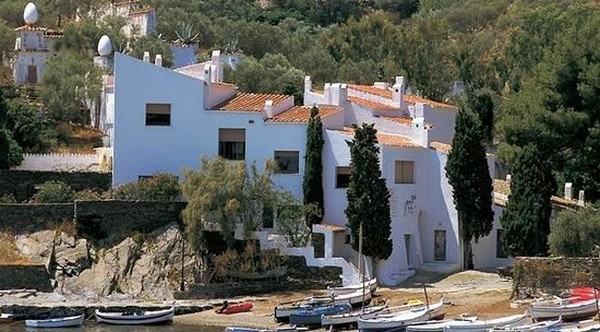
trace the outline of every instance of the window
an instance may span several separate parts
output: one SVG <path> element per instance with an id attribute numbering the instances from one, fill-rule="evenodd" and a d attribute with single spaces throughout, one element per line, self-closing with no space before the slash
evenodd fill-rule
<path id="1" fill-rule="evenodd" d="M 146 126 L 170 126 L 171 104 L 146 104 Z"/>
<path id="2" fill-rule="evenodd" d="M 395 184 L 414 184 L 414 161 L 396 160 L 395 163 Z"/>
<path id="3" fill-rule="evenodd" d="M 219 142 L 218 153 L 220 157 L 231 160 L 245 160 L 245 129 L 224 129 L 220 128 L 219 131 Z"/>
<path id="4" fill-rule="evenodd" d="M 278 166 L 276 173 L 285 174 L 299 174 L 299 151 L 274 151 L 274 159 Z"/>
<path id="5" fill-rule="evenodd" d="M 437 261 L 445 261 L 446 259 L 446 231 L 444 230 L 435 230 L 434 233 L 434 260 Z"/>
<path id="6" fill-rule="evenodd" d="M 337 167 L 336 168 L 336 188 L 348 188 L 350 180 L 350 168 L 347 166 L 339 166 Z"/>
<path id="7" fill-rule="evenodd" d="M 501 239 L 502 235 L 502 229 L 498 229 L 496 235 L 496 258 L 508 258 L 508 254 L 507 254 L 503 243 Z"/>

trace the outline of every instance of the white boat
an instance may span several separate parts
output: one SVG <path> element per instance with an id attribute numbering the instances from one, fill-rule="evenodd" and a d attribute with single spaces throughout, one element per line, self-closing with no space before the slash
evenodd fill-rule
<path id="1" fill-rule="evenodd" d="M 170 323 L 173 319 L 175 308 L 173 307 L 167 309 L 152 311 L 132 311 L 118 312 L 102 312 L 97 309 L 95 310 L 96 322 L 117 325 L 142 325 L 166 323 Z"/>
<path id="2" fill-rule="evenodd" d="M 27 327 L 42 328 L 53 328 L 70 327 L 74 327 L 81 326 L 84 320 L 84 316 L 82 313 L 81 315 L 49 319 L 45 319 L 37 320 L 29 319 L 24 322 Z"/>
<path id="3" fill-rule="evenodd" d="M 370 306 L 363 309 L 358 309 L 354 311 L 346 313 L 341 314 L 327 315 L 323 315 L 321 319 L 321 324 L 323 327 L 338 326 L 349 325 L 356 324 L 359 318 L 367 319 L 372 318 L 381 313 L 385 313 L 388 306 L 386 305 L 379 306 Z"/>
<path id="4" fill-rule="evenodd" d="M 280 327 L 272 329 L 251 328 L 239 327 L 227 327 L 224 332 L 290 332 L 307 331 L 307 329 L 305 328 L 298 328 L 295 326 L 289 326 L 285 327 Z"/>
<path id="5" fill-rule="evenodd" d="M 376 315 L 375 317 L 368 319 L 359 318 L 358 323 L 358 328 L 360 332 L 385 331 L 397 329 L 403 329 L 412 323 L 434 319 L 443 318 L 445 312 L 444 307 L 443 298 L 439 302 L 426 306 L 420 306 L 410 309 L 389 314 Z"/>
<path id="6" fill-rule="evenodd" d="M 558 331 L 559 326 L 562 325 L 562 321 L 560 318 L 556 320 L 549 320 L 535 323 L 531 324 L 521 325 L 509 327 L 497 327 L 487 330 L 490 332 L 505 332 L 503 331 L 512 332 L 545 332 Z"/>
<path id="7" fill-rule="evenodd" d="M 559 331 L 564 332 L 593 332 L 600 331 L 600 323 L 595 323 L 597 324 L 593 324 L 584 326 L 579 326 L 579 324 L 576 326 L 566 326 L 559 329 Z"/>
<path id="8" fill-rule="evenodd" d="M 588 300 L 574 303 L 566 303 L 554 305 L 538 304 L 531 305 L 530 311 L 532 318 L 537 321 L 560 318 L 561 316 L 563 320 L 572 320 L 586 318 L 593 316 L 598 312 L 598 305 L 595 299 Z"/>
<path id="9" fill-rule="evenodd" d="M 344 294 L 351 293 L 361 290 L 364 288 L 367 288 L 364 290 L 370 290 L 374 294 L 378 286 L 377 280 L 378 279 L 374 278 L 369 280 L 362 283 L 358 283 L 345 286 L 327 287 L 327 292 L 328 296 L 332 296 L 332 294 L 336 296 Z"/>
<path id="10" fill-rule="evenodd" d="M 454 319 L 436 322 L 422 323 L 415 325 L 411 325 L 406 328 L 406 332 L 441 332 L 446 330 L 459 331 L 462 329 L 469 331 L 481 331 L 498 326 L 507 326 L 520 325 L 525 324 L 528 320 L 527 312 L 523 314 L 515 315 L 489 320 L 481 320 L 476 317 L 460 319 Z"/>
<path id="11" fill-rule="evenodd" d="M 353 292 L 339 295 L 335 294 L 331 297 L 314 297 L 309 299 L 308 303 L 321 303 L 328 299 L 332 300 L 334 305 L 340 305 L 345 304 L 356 305 L 360 304 L 364 302 L 365 304 L 370 302 L 372 295 L 369 290 L 362 291 L 364 290 L 360 289 Z"/>

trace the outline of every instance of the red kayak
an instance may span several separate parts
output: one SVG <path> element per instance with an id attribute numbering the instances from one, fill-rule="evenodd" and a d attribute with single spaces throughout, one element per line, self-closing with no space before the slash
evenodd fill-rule
<path id="1" fill-rule="evenodd" d="M 221 314 L 231 314 L 250 311 L 253 307 L 252 303 L 248 302 L 232 305 L 225 305 L 221 308 L 216 310 L 216 313 Z"/>

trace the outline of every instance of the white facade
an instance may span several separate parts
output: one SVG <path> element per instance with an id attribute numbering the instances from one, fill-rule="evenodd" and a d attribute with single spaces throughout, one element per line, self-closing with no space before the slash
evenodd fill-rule
<path id="1" fill-rule="evenodd" d="M 55 54 L 54 49 L 54 41 L 63 35 L 59 32 L 42 28 L 26 25 L 15 29 L 16 36 L 15 47 L 15 54 L 12 65 L 15 84 L 28 84 L 35 85 L 40 83 L 44 73 L 47 60 Z"/>
<path id="2" fill-rule="evenodd" d="M 129 38 L 136 36 L 145 36 L 150 35 L 156 32 L 156 12 L 154 8 L 142 5 L 139 1 L 135 0 L 113 1 L 108 4 L 104 11 L 104 16 L 110 15 L 124 17 L 128 24 L 122 29 L 125 36 Z"/>
<path id="3" fill-rule="evenodd" d="M 167 172 L 180 175 L 185 167 L 198 168 L 200 156 L 214 157 L 219 154 L 220 129 L 244 129 L 244 161 L 255 162 L 262 167 L 266 159 L 274 159 L 275 151 L 297 151 L 297 170 L 292 174 L 278 174 L 273 177 L 275 183 L 301 198 L 307 116 L 312 104 L 318 104 L 324 127 L 323 178 L 325 202 L 324 224 L 345 228 L 346 189 L 342 186 L 343 170 L 350 162 L 350 153 L 346 142 L 354 137 L 350 125 L 364 122 L 375 123 L 381 152 L 380 158 L 382 174 L 392 194 L 391 204 L 393 252 L 387 260 L 378 262 L 376 275 L 383 284 L 396 285 L 411 275 L 422 261 L 424 269 L 447 272 L 461 269 L 462 255 L 456 212 L 453 203 L 451 187 L 446 178 L 444 170 L 454 127 L 455 108 L 403 93 L 404 80 L 399 78 L 393 88 L 377 82 L 373 87 L 341 84 L 325 84 L 323 91 L 313 90 L 310 78 L 305 79 L 305 107 L 294 107 L 290 96 L 247 94 L 239 93 L 236 87 L 222 83 L 221 61 L 210 61 L 202 68 L 198 65 L 174 71 L 116 53 L 114 72 L 114 102 L 113 185 L 120 185 L 157 172 Z M 339 232 L 329 238 L 326 252 L 351 262 L 357 262 L 357 254 L 346 242 L 346 234 Z M 495 244 L 493 240 L 482 239 L 475 248 L 475 267 L 486 267 L 500 264 L 492 255 Z M 146 125 L 148 106 L 154 104 L 169 105 L 169 122 L 159 126 Z"/>

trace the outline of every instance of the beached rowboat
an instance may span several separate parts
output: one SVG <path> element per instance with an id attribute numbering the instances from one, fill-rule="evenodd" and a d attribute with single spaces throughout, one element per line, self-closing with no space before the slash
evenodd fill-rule
<path id="1" fill-rule="evenodd" d="M 84 316 L 82 313 L 81 315 L 65 317 L 55 318 L 49 319 L 33 320 L 33 319 L 24 321 L 27 327 L 42 328 L 53 328 L 70 327 L 74 327 L 81 326 L 84 320 Z"/>
<path id="2" fill-rule="evenodd" d="M 366 281 L 362 283 L 358 283 L 345 286 L 328 287 L 327 290 L 329 296 L 335 295 L 339 295 L 356 292 L 357 291 L 362 291 L 364 285 L 365 291 L 370 291 L 374 294 L 378 286 L 377 279 L 373 277 L 373 279 Z"/>
<path id="3" fill-rule="evenodd" d="M 224 332 L 290 332 L 307 331 L 307 329 L 305 328 L 297 328 L 294 326 L 290 326 L 286 327 L 280 327 L 273 329 L 248 328 L 242 327 L 227 327 Z"/>
<path id="4" fill-rule="evenodd" d="M 152 311 L 117 312 L 102 312 L 96 308 L 95 314 L 97 322 L 116 325 L 143 325 L 167 323 L 172 322 L 175 310 L 173 306 L 171 308 L 162 310 Z"/>
<path id="5" fill-rule="evenodd" d="M 350 304 L 346 304 L 336 305 L 330 305 L 301 309 L 291 314 L 289 320 L 291 325 L 306 326 L 315 326 L 313 325 L 321 326 L 321 319 L 323 315 L 327 315 L 343 313 L 347 312 L 351 310 Z"/>
<path id="6" fill-rule="evenodd" d="M 532 318 L 537 321 L 553 319 L 560 317 L 564 320 L 568 321 L 571 320 L 587 318 L 595 315 L 598 311 L 598 305 L 595 299 L 588 300 L 574 303 L 567 303 L 555 305 L 541 304 L 536 304 L 532 305 L 530 310 Z"/>
<path id="7" fill-rule="evenodd" d="M 524 325 L 528 320 L 527 312 L 523 314 L 515 315 L 488 320 L 478 319 L 457 319 L 437 322 L 433 322 L 408 326 L 406 329 L 407 332 L 432 332 L 455 331 L 471 331 L 469 332 L 485 331 L 488 329 L 501 326 L 507 326 Z"/>
<path id="8" fill-rule="evenodd" d="M 386 305 L 382 305 L 380 306 L 370 306 L 363 309 L 358 309 L 354 311 L 346 313 L 328 315 L 324 315 L 321 319 L 321 323 L 323 327 L 337 326 L 352 325 L 356 324 L 359 318 L 367 319 L 372 318 L 381 313 L 385 313 L 388 306 Z"/>
<path id="9" fill-rule="evenodd" d="M 510 327 L 498 327 L 487 330 L 490 332 L 524 332 L 546 332 L 557 331 L 560 325 L 562 325 L 562 321 L 560 318 L 556 320 L 551 320 L 529 324 Z"/>
<path id="10" fill-rule="evenodd" d="M 400 329 L 403 329 L 412 324 L 423 321 L 443 318 L 445 312 L 444 307 L 443 298 L 438 302 L 425 307 L 425 305 L 389 314 L 383 314 L 377 315 L 373 318 L 367 319 L 359 318 L 358 323 L 358 329 L 362 332 L 385 331 Z"/>

